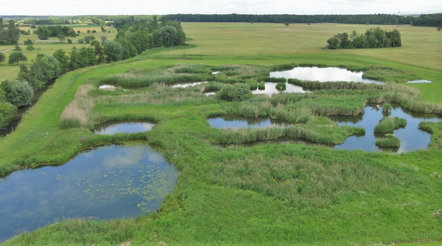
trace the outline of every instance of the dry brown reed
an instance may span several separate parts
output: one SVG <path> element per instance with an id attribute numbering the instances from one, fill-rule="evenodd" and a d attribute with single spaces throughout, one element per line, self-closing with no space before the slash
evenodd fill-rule
<path id="1" fill-rule="evenodd" d="M 81 126 L 85 127 L 89 124 L 91 119 L 92 109 L 94 106 L 94 101 L 90 95 L 89 96 L 89 91 L 95 87 L 91 84 L 87 84 L 79 87 L 73 101 L 68 104 L 65 108 L 60 117 L 62 124 L 73 126 Z"/>

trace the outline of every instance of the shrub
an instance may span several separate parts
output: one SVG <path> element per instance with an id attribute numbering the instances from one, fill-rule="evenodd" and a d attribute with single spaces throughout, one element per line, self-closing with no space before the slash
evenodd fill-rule
<path id="1" fill-rule="evenodd" d="M 286 90 L 286 84 L 284 83 L 279 83 L 276 85 L 276 89 L 279 90 Z"/>
<path id="2" fill-rule="evenodd" d="M 251 90 L 256 90 L 258 86 L 258 82 L 256 80 L 250 79 L 251 80 L 247 80 L 246 82 L 247 86 L 248 84 Z"/>
<path id="3" fill-rule="evenodd" d="M 251 97 L 251 93 L 249 88 L 250 87 L 244 84 L 240 84 L 236 83 L 238 84 L 228 85 L 224 85 L 219 92 L 216 93 L 218 99 L 228 101 L 242 101 L 247 99 Z"/>
<path id="4" fill-rule="evenodd" d="M 407 123 L 406 120 L 398 117 L 393 118 L 391 117 L 383 117 L 380 122 L 376 125 L 374 131 L 377 132 L 390 132 L 401 127 L 405 127 Z"/>
<path id="5" fill-rule="evenodd" d="M 67 40 L 68 44 L 72 44 L 72 40 L 68 38 Z"/>
<path id="6" fill-rule="evenodd" d="M 391 112 L 392 107 L 391 104 L 390 104 L 387 102 L 383 104 L 383 112 Z"/>
<path id="7" fill-rule="evenodd" d="M 376 140 L 375 144 L 380 147 L 383 148 L 399 148 L 400 146 L 400 142 L 399 138 L 398 138 L 392 134 L 386 134 L 386 138 L 381 139 L 377 140 Z"/>
<path id="8" fill-rule="evenodd" d="M 265 90 L 265 83 L 264 82 L 260 82 L 258 87 L 260 91 L 261 90 Z"/>
<path id="9" fill-rule="evenodd" d="M 81 44 L 85 43 L 84 42 L 84 40 L 82 39 L 78 39 L 78 43 Z"/>

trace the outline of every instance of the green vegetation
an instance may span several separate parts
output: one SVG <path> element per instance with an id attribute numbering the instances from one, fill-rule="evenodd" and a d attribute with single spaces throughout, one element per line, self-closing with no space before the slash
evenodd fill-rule
<path id="1" fill-rule="evenodd" d="M 383 112 L 387 112 L 387 113 L 391 112 L 392 107 L 391 104 L 390 104 L 387 102 L 383 104 Z"/>
<path id="2" fill-rule="evenodd" d="M 394 155 L 389 153 L 337 150 L 324 147 L 298 144 L 267 144 L 245 148 L 234 144 L 286 136 L 308 139 L 320 143 L 337 144 L 354 134 L 363 134 L 362 128 L 340 127 L 326 117 L 330 115 L 359 115 L 368 103 L 397 103 L 405 109 L 417 112 L 442 114 L 440 101 L 441 82 L 440 58 L 422 47 L 418 52 L 409 52 L 424 43 L 434 47 L 432 41 L 418 38 L 404 39 L 421 28 L 404 27 L 403 37 L 404 47 L 399 49 L 383 49 L 382 54 L 375 50 L 336 50 L 334 54 L 320 49 L 323 44 L 312 39 L 290 49 L 298 35 L 283 35 L 282 39 L 266 38 L 276 33 L 296 30 L 305 33 L 304 39 L 315 36 L 320 28 L 325 34 L 342 32 L 347 27 L 331 24 L 304 26 L 293 24 L 288 26 L 268 24 L 183 23 L 195 46 L 150 49 L 135 57 L 114 63 L 77 69 L 62 75 L 31 110 L 26 113 L 16 131 L 0 140 L 0 172 L 4 174 L 22 168 L 64 162 L 82 150 L 97 145 L 143 140 L 161 152 L 180 172 L 176 189 L 168 195 L 157 213 L 141 215 L 137 218 L 97 221 L 89 219 L 68 219 L 9 240 L 4 245 L 84 244 L 89 245 L 121 244 L 129 242 L 133 245 L 166 243 L 170 245 L 214 244 L 269 245 L 285 244 L 316 245 L 368 245 L 416 242 L 420 240 L 437 241 L 442 239 L 440 177 L 442 170 L 440 165 L 442 124 L 438 122 L 424 122 L 420 127 L 432 133 L 432 141 L 429 150 Z M 435 81 L 431 84 L 404 85 L 389 83 L 380 87 L 366 87 L 342 82 L 340 88 L 323 88 L 313 93 L 299 94 L 281 93 L 270 98 L 262 95 L 250 95 L 251 81 L 268 76 L 271 69 L 300 63 L 321 64 L 329 66 L 344 65 L 349 68 L 386 67 L 401 70 L 409 76 L 416 76 Z M 266 129 L 220 130 L 210 127 L 205 118 L 224 114 L 238 114 L 250 117 L 267 117 L 286 120 L 290 126 L 274 126 Z M 158 122 L 152 131 L 138 134 L 94 135 L 89 129 L 97 124 L 128 119 L 146 119 Z M 138 85 L 142 88 L 127 91 L 121 88 L 99 91 L 98 84 L 112 83 L 118 85 Z M 185 88 L 174 88 L 170 86 L 183 78 L 190 82 L 216 81 Z M 232 143 L 224 149 L 211 147 L 217 143 Z M 219 91 L 216 96 L 207 96 L 202 93 L 210 90 Z M 229 101 L 219 99 L 224 87 Z M 222 72 L 216 75 L 209 74 L 209 70 Z M 410 55 L 405 60 L 402 49 Z M 233 94 L 235 86 L 242 90 Z M 257 43 L 249 43 L 250 38 L 256 39 Z M 422 57 L 432 59 L 431 64 Z"/>
<path id="3" fill-rule="evenodd" d="M 399 138 L 398 138 L 392 134 L 386 134 L 384 138 L 376 140 L 375 144 L 380 147 L 383 148 L 399 148 L 400 146 L 400 142 Z"/>
<path id="4" fill-rule="evenodd" d="M 286 90 L 286 83 L 284 82 L 285 83 L 280 82 L 278 84 L 277 82 L 276 89 L 279 90 Z"/>
<path id="5" fill-rule="evenodd" d="M 26 81 L 22 82 L 17 81 L 13 79 L 9 80 L 6 80 L 0 84 L 0 88 L 5 92 L 5 98 L 8 102 L 17 107 L 24 106 L 30 104 L 32 97 L 33 99 L 34 92 L 27 82 Z"/>
<path id="6" fill-rule="evenodd" d="M 338 34 L 327 40 L 327 49 L 350 49 L 371 48 L 402 47 L 401 39 L 401 35 L 399 31 L 395 29 L 390 32 L 381 30 L 378 26 L 376 29 L 371 28 L 367 30 L 364 34 L 359 34 L 355 31 L 352 32 L 350 36 L 346 33 Z"/>
<path id="7" fill-rule="evenodd" d="M 391 132 L 396 129 L 403 127 L 405 127 L 407 123 L 406 120 L 398 117 L 393 117 L 395 118 L 389 117 L 383 117 L 377 125 L 375 126 L 374 131 L 377 132 Z"/>
<path id="8" fill-rule="evenodd" d="M 11 64 L 17 63 L 18 66 L 19 62 L 23 61 L 27 61 L 27 57 L 21 52 L 15 52 L 11 54 L 10 53 L 8 63 Z"/>
<path id="9" fill-rule="evenodd" d="M 224 85 L 219 92 L 218 91 L 216 95 L 220 100 L 229 101 L 243 101 L 251 97 L 251 95 L 250 88 L 243 84 L 236 84 L 232 85 Z"/>
<path id="10" fill-rule="evenodd" d="M 265 83 L 263 82 L 259 82 L 259 87 L 258 85 L 259 90 L 265 90 Z"/>

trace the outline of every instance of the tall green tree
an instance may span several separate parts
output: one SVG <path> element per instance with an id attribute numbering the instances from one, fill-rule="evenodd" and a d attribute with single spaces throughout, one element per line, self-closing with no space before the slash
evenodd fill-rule
<path id="1" fill-rule="evenodd" d="M 2 53 L 0 53 L 0 63 L 5 61 L 5 59 L 6 59 L 4 54 Z"/>
<path id="2" fill-rule="evenodd" d="M 34 92 L 29 84 L 25 81 L 20 81 L 20 82 L 14 79 L 8 79 L 10 80 L 3 81 L 0 85 L 1 88 L 5 93 L 6 100 L 13 105 L 17 107 L 19 107 L 24 106 L 30 104 L 33 97 L 34 96 Z"/>
<path id="3" fill-rule="evenodd" d="M 112 40 L 106 40 L 103 45 L 103 52 L 106 57 L 106 61 L 108 62 L 115 61 L 120 61 L 123 57 L 123 52 L 124 50 L 122 46 L 119 42 Z"/>
<path id="4" fill-rule="evenodd" d="M 22 52 L 12 52 L 14 53 L 10 54 L 8 63 L 10 64 L 17 63 L 18 66 L 19 62 L 23 61 L 27 61 L 27 57 L 22 54 Z"/>
<path id="5" fill-rule="evenodd" d="M 61 71 L 61 73 L 64 73 L 69 70 L 69 58 L 66 54 L 66 52 L 62 49 L 60 49 L 53 53 L 54 58 L 58 60 Z"/>

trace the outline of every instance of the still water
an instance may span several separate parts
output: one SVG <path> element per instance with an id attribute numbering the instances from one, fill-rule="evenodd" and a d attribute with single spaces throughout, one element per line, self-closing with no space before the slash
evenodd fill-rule
<path id="1" fill-rule="evenodd" d="M 152 127 L 156 125 L 155 124 L 147 122 L 139 121 L 140 122 L 132 121 L 131 122 L 123 121 L 117 122 L 119 121 L 113 122 L 97 125 L 94 130 L 95 135 L 96 134 L 105 135 L 113 135 L 119 133 L 135 133 L 148 131 L 152 130 Z"/>
<path id="2" fill-rule="evenodd" d="M 363 136 L 354 136 L 348 137 L 344 143 L 340 145 L 336 145 L 335 149 L 357 150 L 359 149 L 369 151 L 380 151 L 381 149 L 375 145 L 376 138 L 380 138 L 384 137 L 385 133 L 380 134 L 374 133 L 374 129 L 383 116 L 399 117 L 407 120 L 407 126 L 393 131 L 393 134 L 401 140 L 401 147 L 394 149 L 383 149 L 386 151 L 398 153 L 402 153 L 406 152 L 426 149 L 431 141 L 431 134 L 418 129 L 419 123 L 423 121 L 439 122 L 442 120 L 433 115 L 415 114 L 416 113 L 405 112 L 399 107 L 394 106 L 390 114 L 386 114 L 382 112 L 382 107 L 375 105 L 365 107 L 364 115 L 348 117 L 347 116 L 329 117 L 338 122 L 338 125 L 343 126 L 355 126 L 364 128 L 367 133 Z"/>
<path id="3" fill-rule="evenodd" d="M 47 166 L 40 168 L 17 171 L 4 178 L 0 178 L 0 242 L 25 231 L 30 231 L 65 218 L 78 218 L 90 217 L 98 219 L 104 219 L 128 217 L 135 217 L 148 211 L 153 212 L 161 205 L 165 196 L 175 188 L 178 171 L 165 160 L 163 156 L 147 145 L 123 146 L 114 145 L 102 147 L 81 153 L 67 163 L 60 166 Z"/>
<path id="4" fill-rule="evenodd" d="M 280 91 L 276 89 L 276 87 L 277 83 L 270 82 L 266 82 L 265 85 L 265 89 L 263 90 L 257 89 L 252 91 L 253 94 L 264 94 L 270 97 L 274 94 L 278 94 Z M 282 90 L 281 92 L 295 93 L 305 93 L 308 91 L 305 91 L 302 87 L 286 83 L 286 90 Z"/>
<path id="5" fill-rule="evenodd" d="M 325 68 L 311 67 L 297 67 L 290 70 L 284 71 L 271 72 L 270 77 L 280 78 L 284 78 L 289 79 L 289 78 L 302 80 L 326 82 L 327 81 L 344 81 L 353 82 L 376 83 L 383 83 L 378 81 L 367 79 L 362 78 L 363 72 L 353 72 L 348 70 L 344 68 L 330 67 Z"/>
<path id="6" fill-rule="evenodd" d="M 208 123 L 213 127 L 220 129 L 229 129 L 246 128 L 250 127 L 251 128 L 261 128 L 274 125 L 272 124 L 284 124 L 284 121 L 267 118 L 252 118 L 236 115 L 223 115 L 219 116 L 213 117 L 208 118 Z"/>

